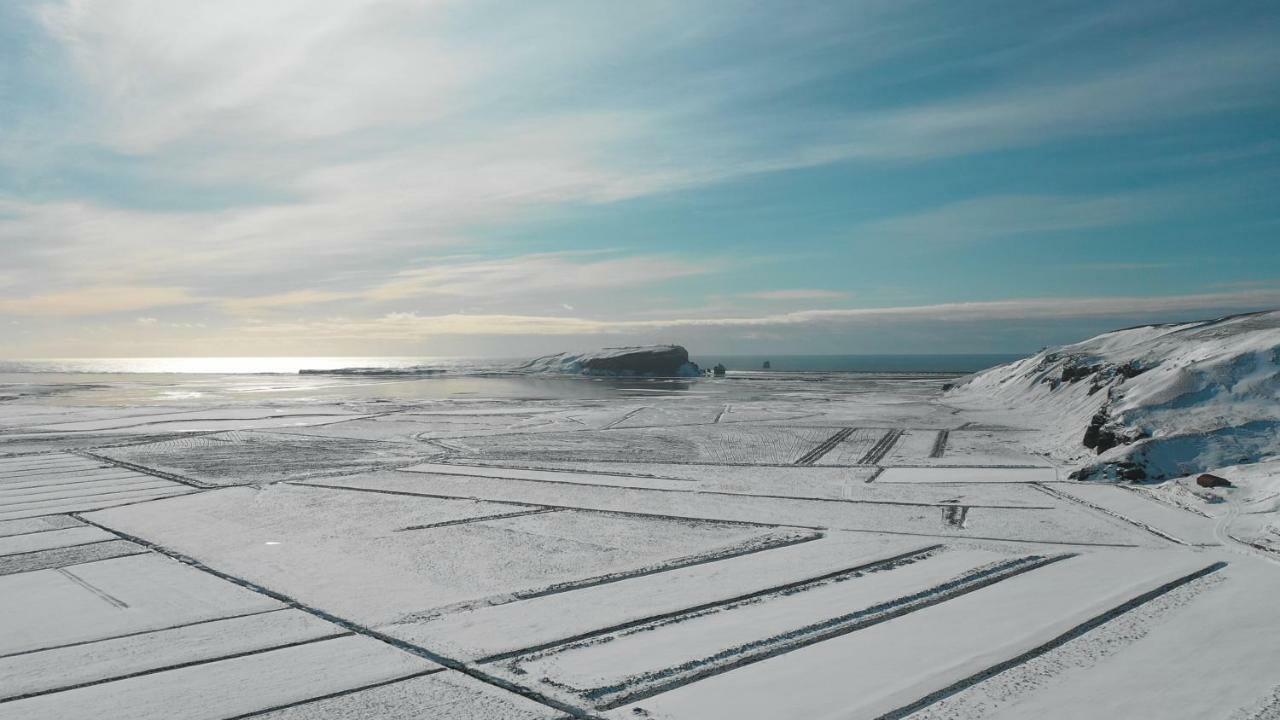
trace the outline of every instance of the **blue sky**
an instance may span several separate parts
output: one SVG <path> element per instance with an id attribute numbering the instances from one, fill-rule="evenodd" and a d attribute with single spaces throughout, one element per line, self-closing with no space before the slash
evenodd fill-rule
<path id="1" fill-rule="evenodd" d="M 285 0 L 201 4 L 160 0 L 64 0 L 0 4 L 0 319 L 6 356 L 337 354 L 514 355 L 620 343 L 676 341 L 702 352 L 1019 352 L 1083 337 L 1112 327 L 1280 306 L 1280 10 L 1269 2 L 760 2 L 530 3 Z"/>

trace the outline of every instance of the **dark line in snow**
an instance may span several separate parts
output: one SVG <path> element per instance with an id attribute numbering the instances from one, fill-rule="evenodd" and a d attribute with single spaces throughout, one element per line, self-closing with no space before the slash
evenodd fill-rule
<path id="1" fill-rule="evenodd" d="M 899 428 L 888 430 L 879 440 L 858 462 L 859 465 L 877 465 L 888 453 L 902 436 L 906 430 Z"/>
<path id="2" fill-rule="evenodd" d="M 269 647 L 235 653 L 212 658 L 188 661 L 111 677 L 94 680 L 46 690 L 36 691 L 14 696 L 0 698 L 0 704 L 61 692 L 68 691 L 175 670 L 245 657 L 253 655 L 282 650 L 309 644 L 352 636 L 354 632 L 344 632 L 296 641 Z"/>
<path id="3" fill-rule="evenodd" d="M 346 619 L 300 602 L 292 597 L 257 584 L 253 582 L 212 568 L 195 559 L 168 548 L 89 520 L 78 514 L 71 514 L 77 519 L 214 576 L 275 600 L 358 634 L 378 640 L 393 647 L 470 676 L 480 681 L 520 695 L 534 701 L 577 718 L 600 720 L 598 716 L 545 695 L 537 691 L 492 675 L 460 661 L 358 624 Z M 248 717 L 265 711 L 256 712 L 236 717 Z"/>
<path id="4" fill-rule="evenodd" d="M 896 555 L 871 561 L 858 565 L 728 598 L 721 599 L 681 609 L 657 614 L 528 647 L 497 654 L 480 659 L 477 663 L 490 663 L 533 653 L 632 628 L 766 596 L 789 592 L 805 586 L 819 583 L 853 573 L 873 570 L 900 562 L 909 558 L 920 559 L 942 548 L 942 544 L 935 544 Z"/>
<path id="5" fill-rule="evenodd" d="M 71 524 L 59 527 L 49 527 L 38 530 L 34 530 L 16 533 L 0 534 L 0 539 L 38 534 L 60 530 L 73 529 L 84 525 L 80 523 Z M 37 519 L 35 518 L 18 518 L 11 522 L 30 519 Z M 55 513 L 51 515 L 43 516 L 48 518 L 59 517 Z M 0 521 L 1 524 L 11 521 Z M 70 517 L 65 515 L 62 517 Z"/>
<path id="6" fill-rule="evenodd" d="M 173 625 L 155 629 L 138 631 L 87 640 L 73 642 L 0 655 L 0 659 L 74 647 L 156 633 L 199 625 L 282 611 L 290 608 L 279 607 L 266 610 L 261 610 Z"/>
<path id="7" fill-rule="evenodd" d="M 80 577 L 65 567 L 56 568 L 56 572 L 66 577 L 93 594 L 118 609 L 126 609 L 130 606 L 126 602 L 114 596 Z"/>
<path id="8" fill-rule="evenodd" d="M 26 555 L 33 555 L 58 550 L 64 550 L 105 543 L 116 542 L 115 537 L 106 539 L 62 545 L 54 547 L 0 554 L 0 558 L 11 558 Z"/>
<path id="9" fill-rule="evenodd" d="M 1154 527 L 1089 501 L 1054 490 L 1039 483 L 1030 483 L 1035 487 L 1045 493 L 1062 500 L 1075 503 L 1089 508 L 1132 525 L 1168 541 L 1189 547 L 1191 544 Z"/>
<path id="10" fill-rule="evenodd" d="M 812 466 L 820 459 L 831 451 L 838 445 L 846 439 L 854 432 L 854 428 L 846 427 L 841 429 L 826 439 L 818 445 L 794 461 L 794 465 Z"/>
<path id="11" fill-rule="evenodd" d="M 392 679 L 359 686 L 351 689 L 335 692 L 299 701 L 274 706 L 231 717 L 225 720 L 242 720 L 278 711 L 357 693 L 442 672 L 446 669 L 444 668 L 426 670 Z"/>
<path id="12" fill-rule="evenodd" d="M 608 686 L 584 691 L 589 699 L 603 699 L 613 696 L 597 707 L 602 710 L 611 710 L 710 677 L 873 626 L 942 603 L 1051 564 L 1074 557 L 1074 553 L 1052 556 L 1026 556 L 986 569 L 975 570 L 964 576 L 910 595 L 807 626 L 774 638 L 765 638 L 741 647 L 723 650 L 715 656 L 700 661 L 701 669 L 688 671 L 682 666 L 648 673 L 655 683 L 628 690 L 645 681 L 639 676 L 623 687 Z"/>
<path id="13" fill-rule="evenodd" d="M 443 471 L 432 470 L 430 471 L 412 471 L 416 474 L 488 479 L 515 482 L 539 483 L 585 487 L 665 493 L 678 493 L 753 498 L 779 499 L 800 501 L 916 507 L 943 507 L 950 506 L 939 503 L 842 498 L 811 497 L 790 495 L 736 492 L 713 490 L 690 490 L 675 488 L 659 488 L 640 486 L 578 482 L 566 480 L 554 480 L 543 478 L 528 478 L 497 475 L 483 475 L 472 473 L 454 473 Z M 975 507 L 990 509 L 1015 510 L 1054 510 L 1054 506 L 969 505 Z M 871 478 L 879 475 L 883 468 L 878 468 Z M 559 471 L 546 470 L 551 473 Z"/>
<path id="14" fill-rule="evenodd" d="M 933 447 L 930 454 L 930 458 L 939 458 L 943 457 L 949 439 L 950 431 L 945 429 L 938 431 Z"/>
<path id="15" fill-rule="evenodd" d="M 199 481 L 172 473 L 158 470 L 141 465 L 100 455 L 87 450 L 78 450 L 74 454 L 104 462 L 141 473 L 177 482 L 200 489 L 212 489 L 220 486 Z"/>
<path id="16" fill-rule="evenodd" d="M 496 520 L 562 511 L 562 508 L 544 507 L 531 510 L 501 514 L 497 514 L 444 521 L 435 523 L 397 528 L 394 532 L 414 531 Z"/>
<path id="17" fill-rule="evenodd" d="M 0 576 L 11 575 L 68 567 L 133 555 L 146 553 L 144 548 L 130 549 L 128 544 L 118 540 L 106 540 L 83 546 L 69 548 L 57 548 L 5 556 L 0 563 Z M 88 551 L 92 548 L 110 546 L 123 551 L 115 554 L 109 549 L 107 557 L 99 557 Z"/>
<path id="18" fill-rule="evenodd" d="M 628 420 L 640 412 L 646 409 L 650 409 L 646 406 L 642 406 L 634 409 L 628 412 L 616 420 L 602 427 L 601 430 L 607 430 L 615 427 Z"/>
<path id="19" fill-rule="evenodd" d="M 1128 612 L 1186 584 L 1211 574 L 1226 567 L 1227 562 L 1217 562 L 1195 572 L 1172 581 L 1133 598 L 1078 625 L 1051 640 L 1008 660 L 1001 662 L 909 704 L 879 716 L 876 720 L 900 720 L 922 709 L 954 695 L 983 681 L 1051 651 Z"/>
<path id="20" fill-rule="evenodd" d="M 436 499 L 473 501 L 526 507 L 533 505 L 586 512 L 609 514 L 629 517 L 654 518 L 687 522 L 702 522 L 751 527 L 777 528 L 784 527 L 794 527 L 809 528 L 809 526 L 779 523 L 769 523 L 688 516 L 605 509 L 590 507 L 491 499 L 482 497 L 422 493 L 418 492 L 336 485 L 296 481 L 285 481 L 285 484 L 301 487 L 307 487 Z"/>

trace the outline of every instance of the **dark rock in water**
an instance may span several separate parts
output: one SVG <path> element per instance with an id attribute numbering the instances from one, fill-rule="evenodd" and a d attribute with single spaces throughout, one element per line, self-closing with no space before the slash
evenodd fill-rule
<path id="1" fill-rule="evenodd" d="M 763 362 L 763 369 L 771 369 L 771 362 L 767 360 Z"/>
<path id="2" fill-rule="evenodd" d="M 717 364 L 713 369 L 713 375 L 717 377 L 721 377 L 725 376 L 727 369 L 723 364 Z"/>
<path id="3" fill-rule="evenodd" d="M 582 372 L 588 374 L 631 376 L 675 377 L 691 374 L 689 368 L 692 364 L 686 349 L 680 345 L 665 346 L 608 348 L 600 352 L 582 356 L 580 360 Z M 692 367 L 695 375 L 697 372 L 696 366 Z"/>
<path id="4" fill-rule="evenodd" d="M 1208 473 L 1204 473 L 1197 477 L 1196 483 L 1201 487 L 1209 488 L 1218 487 L 1235 487 L 1228 479 Z"/>

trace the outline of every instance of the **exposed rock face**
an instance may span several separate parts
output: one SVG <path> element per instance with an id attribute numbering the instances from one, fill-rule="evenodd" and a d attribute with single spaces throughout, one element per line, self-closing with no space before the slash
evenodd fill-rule
<path id="1" fill-rule="evenodd" d="M 1111 480 L 1155 480 L 1192 475 L 1228 465 L 1254 463 L 1280 454 L 1280 310 L 1188 323 L 1134 327 L 1105 334 L 981 373 L 947 392 L 955 402 L 1017 409 L 1041 429 L 1027 439 L 1036 451 L 1077 465 L 1075 478 Z"/>
<path id="2" fill-rule="evenodd" d="M 703 373 L 695 363 L 690 362 L 687 350 L 680 345 L 661 345 L 608 348 L 593 352 L 574 355 L 562 353 L 536 358 L 514 368 L 513 372 L 524 373 L 571 374 L 618 377 L 697 377 Z"/>
<path id="3" fill-rule="evenodd" d="M 1207 488 L 1220 487 L 1235 487 L 1232 483 L 1226 479 L 1216 475 L 1206 473 L 1200 475 L 1196 481 L 1199 486 Z"/>
<path id="4" fill-rule="evenodd" d="M 680 345 L 661 346 L 607 348 L 598 353 L 579 356 L 583 373 L 590 374 L 652 376 L 672 377 L 681 376 L 682 369 L 690 364 L 687 350 Z"/>

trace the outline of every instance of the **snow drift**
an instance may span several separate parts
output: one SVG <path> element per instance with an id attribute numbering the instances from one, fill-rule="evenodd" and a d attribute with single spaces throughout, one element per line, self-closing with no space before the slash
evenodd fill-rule
<path id="1" fill-rule="evenodd" d="M 1280 454 L 1280 310 L 1181 324 L 1153 325 L 1115 331 L 977 374 L 949 392 L 948 402 L 1011 407 L 1040 429 L 1032 441 L 1035 450 L 1076 465 L 1078 479 L 1156 480 L 1184 476 L 1226 466 L 1256 463 Z"/>

